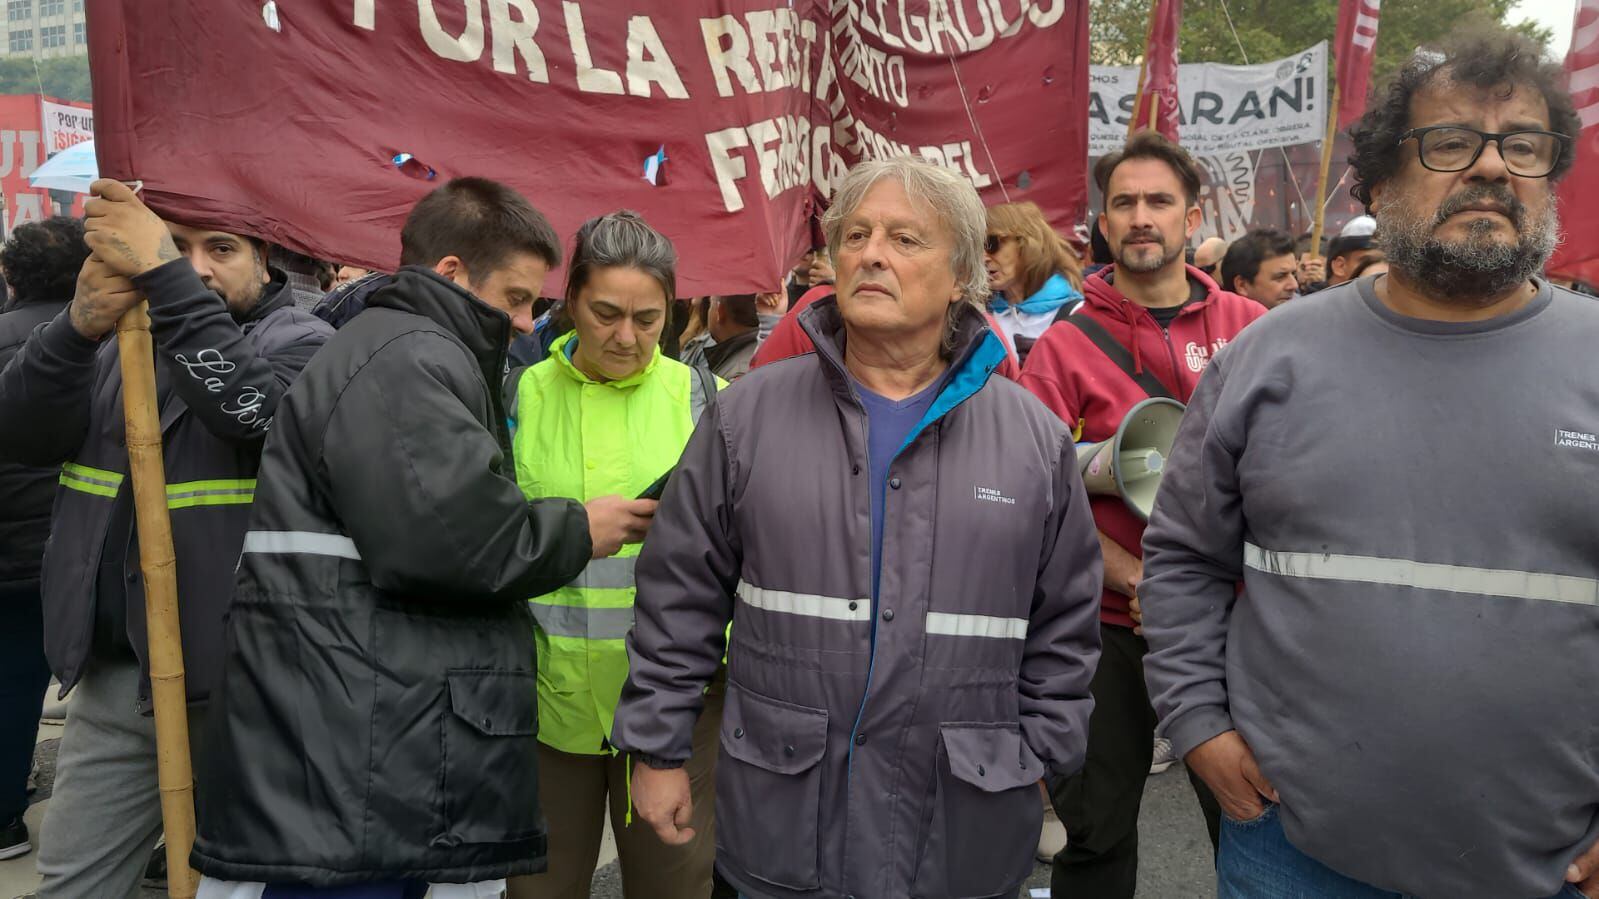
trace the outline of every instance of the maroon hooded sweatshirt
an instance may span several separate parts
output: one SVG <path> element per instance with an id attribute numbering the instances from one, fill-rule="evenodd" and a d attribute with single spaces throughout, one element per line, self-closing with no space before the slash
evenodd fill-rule
<path id="1" fill-rule="evenodd" d="M 1090 316 L 1131 353 L 1136 370 L 1150 372 L 1177 400 L 1187 403 L 1210 359 L 1246 326 L 1268 311 L 1256 302 L 1220 289 L 1210 277 L 1192 265 L 1187 267 L 1191 296 L 1168 328 L 1163 328 L 1149 310 L 1127 299 L 1114 285 L 1115 267 L 1109 266 L 1085 280 L 1086 302 L 1073 314 Z M 1057 322 L 1037 341 L 1023 368 L 1021 383 L 1073 428 L 1079 442 L 1096 442 L 1111 438 L 1130 409 L 1149 395 L 1076 327 Z M 1144 523 L 1119 496 L 1091 496 L 1091 505 L 1097 529 L 1140 559 Z M 1128 611 L 1129 598 L 1106 587 L 1102 595 L 1101 622 L 1131 628 L 1134 623 Z"/>

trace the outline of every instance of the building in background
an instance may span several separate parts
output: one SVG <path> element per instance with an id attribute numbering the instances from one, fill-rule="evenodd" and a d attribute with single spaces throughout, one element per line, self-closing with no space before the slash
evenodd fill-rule
<path id="1" fill-rule="evenodd" d="M 37 59 L 82 55 L 87 52 L 85 0 L 0 0 L 4 7 L 4 38 L 0 40 L 0 57 L 30 56 Z"/>

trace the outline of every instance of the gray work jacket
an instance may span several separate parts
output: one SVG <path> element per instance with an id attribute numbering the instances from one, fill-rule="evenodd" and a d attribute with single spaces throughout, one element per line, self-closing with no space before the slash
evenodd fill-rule
<path id="1" fill-rule="evenodd" d="M 1047 408 L 1012 382 L 991 376 L 1005 351 L 976 310 L 964 310 L 947 384 L 888 469 L 880 581 L 874 597 L 865 413 L 843 365 L 844 326 L 834 300 L 825 300 L 801 315 L 817 351 L 758 369 L 718 395 L 694 434 L 667 491 L 637 568 L 636 626 L 629 640 L 631 671 L 615 720 L 613 743 L 660 767 L 686 760 L 703 691 L 722 659 L 724 626 L 733 618 L 717 777 L 718 867 L 745 895 L 765 897 L 990 897 L 1017 887 L 1030 871 L 1042 809 L 1036 784 L 1047 768 L 1066 775 L 1082 765 L 1092 702 L 1088 686 L 1098 657 L 1099 551 L 1069 432 Z"/>

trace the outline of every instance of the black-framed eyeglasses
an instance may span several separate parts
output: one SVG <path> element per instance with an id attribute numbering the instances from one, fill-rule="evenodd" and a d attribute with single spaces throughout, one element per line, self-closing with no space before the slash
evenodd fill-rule
<path id="1" fill-rule="evenodd" d="M 1509 172 L 1520 177 L 1541 178 L 1549 176 L 1571 146 L 1571 138 L 1564 134 L 1540 130 L 1523 130 L 1508 132 L 1484 132 L 1463 126 L 1441 125 L 1411 129 L 1400 135 L 1398 143 L 1415 138 L 1421 165 L 1432 171 L 1447 173 L 1463 171 L 1475 164 L 1489 141 L 1494 142 Z"/>
<path id="2" fill-rule="evenodd" d="M 997 253 L 1004 241 L 1011 239 L 1012 235 L 1007 235 L 987 234 L 984 246 L 986 254 L 992 255 Z"/>

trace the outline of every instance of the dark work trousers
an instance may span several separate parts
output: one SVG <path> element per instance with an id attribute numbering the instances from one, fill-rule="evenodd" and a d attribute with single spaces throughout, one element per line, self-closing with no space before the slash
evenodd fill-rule
<path id="1" fill-rule="evenodd" d="M 1138 862 L 1138 818 L 1153 751 L 1152 744 L 1156 719 L 1144 680 L 1143 659 L 1148 649 L 1145 640 L 1128 628 L 1101 623 L 1102 654 L 1090 687 L 1095 703 L 1090 719 L 1086 763 L 1076 775 L 1048 780 L 1052 804 L 1068 832 L 1068 846 L 1054 857 L 1050 891 L 1056 899 L 1132 899 L 1136 890 Z M 1189 777 L 1201 807 L 1214 851 L 1218 839 L 1220 808 L 1208 787 L 1190 772 Z"/>
<path id="2" fill-rule="evenodd" d="M 30 773 L 44 695 L 50 676 L 43 649 L 42 608 L 38 581 L 0 586 L 0 827 L 21 815 L 27 808 L 26 781 Z"/>

